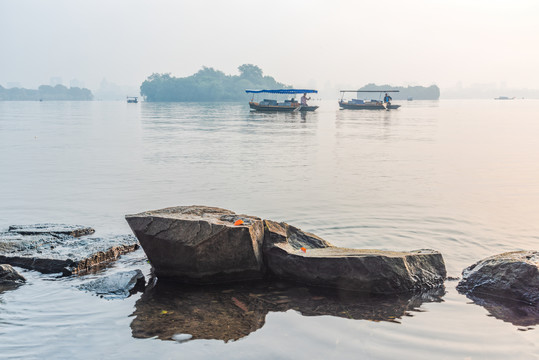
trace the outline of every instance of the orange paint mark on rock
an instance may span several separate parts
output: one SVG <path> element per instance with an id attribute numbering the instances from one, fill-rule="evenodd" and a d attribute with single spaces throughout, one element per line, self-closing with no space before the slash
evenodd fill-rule
<path id="1" fill-rule="evenodd" d="M 302 250 L 305 254 L 306 252 L 306 248 L 305 247 L 301 247 L 301 252 Z"/>

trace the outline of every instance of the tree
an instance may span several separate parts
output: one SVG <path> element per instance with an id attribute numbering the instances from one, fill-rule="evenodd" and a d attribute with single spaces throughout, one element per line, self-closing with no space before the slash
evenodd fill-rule
<path id="1" fill-rule="evenodd" d="M 261 69 L 257 66 L 252 64 L 244 64 L 240 66 L 239 65 L 238 69 L 240 72 L 240 77 L 245 78 L 252 81 L 256 81 L 263 78 L 263 73 Z"/>

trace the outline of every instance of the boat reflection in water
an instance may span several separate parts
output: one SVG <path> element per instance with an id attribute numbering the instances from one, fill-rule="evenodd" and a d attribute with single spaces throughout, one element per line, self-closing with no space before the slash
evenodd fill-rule
<path id="1" fill-rule="evenodd" d="M 184 339 L 214 339 L 227 341 L 240 339 L 259 329 L 264 325 L 266 316 L 269 312 L 284 312 L 292 309 L 306 316 L 321 316 L 326 315 L 354 319 L 397 322 L 402 316 L 412 316 L 411 312 L 416 311 L 425 302 L 441 302 L 446 289 L 442 287 L 419 293 L 388 296 L 372 296 L 329 289 L 315 288 L 282 282 L 264 282 L 220 285 L 208 287 L 195 286 L 159 281 L 155 285 L 147 287 L 144 293 L 135 305 L 134 318 L 131 324 L 132 336 L 136 338 L 145 338 L 156 337 L 163 340 L 178 340 L 178 334 L 184 334 Z"/>

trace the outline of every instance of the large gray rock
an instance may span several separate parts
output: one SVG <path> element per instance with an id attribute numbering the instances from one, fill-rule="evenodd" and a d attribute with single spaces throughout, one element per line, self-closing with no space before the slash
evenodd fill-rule
<path id="1" fill-rule="evenodd" d="M 262 278 L 264 274 L 263 262 L 261 249 L 264 236 L 263 221 L 257 217 L 236 214 L 232 211 L 219 208 L 202 206 L 180 206 L 130 215 L 126 215 L 126 219 L 141 245 L 154 269 L 156 276 L 162 278 L 174 278 L 183 282 L 206 283 L 237 281 L 249 279 Z M 237 220 L 242 220 L 244 224 L 234 225 Z"/>
<path id="2" fill-rule="evenodd" d="M 506 298 L 525 302 L 532 305 L 539 305 L 539 251 L 516 251 L 501 254 L 486 258 L 478 262 L 463 270 L 463 277 L 457 287 L 460 292 L 465 293 L 484 294 Z"/>
<path id="3" fill-rule="evenodd" d="M 267 267 L 277 277 L 311 285 L 380 294 L 402 293 L 422 289 L 427 289 L 442 285 L 446 277 L 446 270 L 444 261 L 441 254 L 433 250 L 421 250 L 406 252 L 400 252 L 376 250 L 366 250 L 331 247 L 298 250 L 289 244 L 280 242 L 270 247 L 265 247 L 264 252 Z"/>
<path id="4" fill-rule="evenodd" d="M 33 233 L 27 236 L 13 231 L 0 233 L 0 262 L 44 273 L 60 273 L 67 275 L 85 272 L 100 264 L 117 259 L 120 255 L 136 250 L 139 246 L 135 237 L 131 235 L 103 237 L 91 237 L 81 238 L 61 233 Z"/>
<path id="5" fill-rule="evenodd" d="M 7 264 L 0 264 L 0 284 L 4 285 L 17 284 L 24 283 L 26 280 L 23 276 L 18 273 L 15 269 L 13 269 L 11 265 Z"/>
<path id="6" fill-rule="evenodd" d="M 279 278 L 312 285 L 381 294 L 398 293 L 435 287 L 442 284 L 446 276 L 445 264 L 440 253 L 432 250 L 422 250 L 410 252 L 398 252 L 336 248 L 325 240 L 287 224 L 267 220 L 263 222 L 259 218 L 245 215 L 238 215 L 229 210 L 202 206 L 182 206 L 128 215 L 126 219 L 140 242 L 158 277 L 171 278 L 185 282 L 202 283 L 243 280 L 263 277 L 268 271 Z M 245 223 L 238 226 L 233 224 L 240 219 Z"/>

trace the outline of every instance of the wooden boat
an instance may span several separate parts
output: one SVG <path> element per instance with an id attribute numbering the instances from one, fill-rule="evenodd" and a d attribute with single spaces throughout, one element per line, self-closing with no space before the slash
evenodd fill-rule
<path id="1" fill-rule="evenodd" d="M 302 112 L 315 111 L 320 106 L 307 106 L 301 105 L 299 111 Z"/>
<path id="2" fill-rule="evenodd" d="M 381 100 L 381 95 L 384 93 L 395 92 L 399 92 L 399 90 L 341 90 L 341 98 L 339 101 L 339 105 L 342 109 L 361 110 L 383 110 L 398 109 L 401 105 L 392 104 L 391 102 L 385 102 Z M 367 100 L 355 99 L 344 101 L 344 94 L 348 92 L 361 93 L 379 93 L 380 95 L 378 100 L 374 99 Z"/>
<path id="3" fill-rule="evenodd" d="M 265 90 L 250 90 L 248 89 L 244 92 L 254 94 L 249 102 L 250 109 L 257 111 L 276 112 L 314 111 L 319 107 L 317 106 L 308 106 L 302 105 L 295 99 L 293 95 L 311 93 L 317 93 L 317 90 L 305 89 L 287 89 Z M 292 98 L 279 102 L 273 99 L 264 99 L 258 102 L 254 98 L 255 94 L 277 94 L 292 95 Z"/>
<path id="4" fill-rule="evenodd" d="M 268 111 L 289 112 L 298 111 L 300 107 L 299 103 L 291 101 L 286 101 L 282 103 L 279 103 L 275 100 L 265 99 L 259 102 L 250 101 L 249 104 L 250 108 L 257 111 Z"/>

